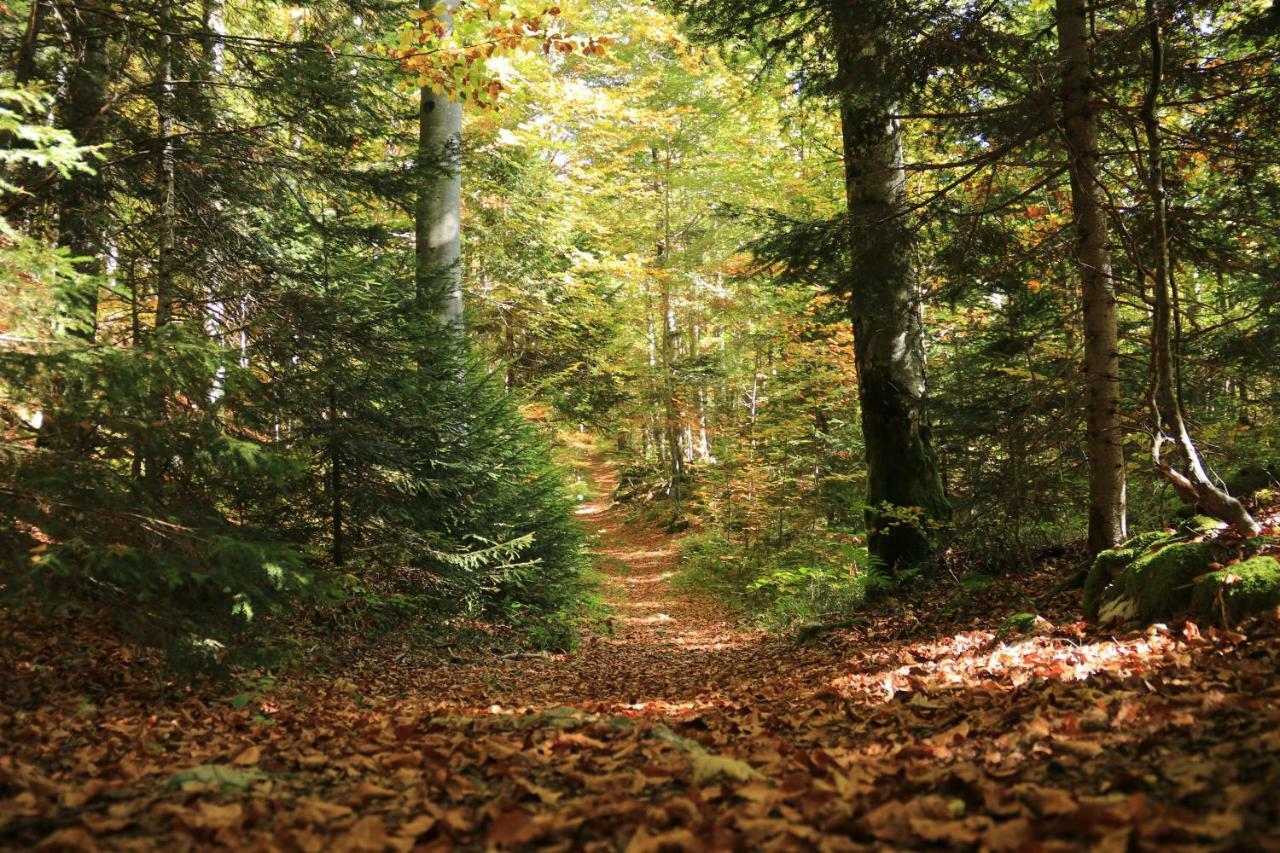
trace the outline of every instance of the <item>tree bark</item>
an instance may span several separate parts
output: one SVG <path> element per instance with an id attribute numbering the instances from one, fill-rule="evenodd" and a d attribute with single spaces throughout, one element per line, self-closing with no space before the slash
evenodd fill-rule
<path id="1" fill-rule="evenodd" d="M 45 0 L 32 0 L 22 40 L 14 62 L 14 86 L 21 87 L 33 78 L 35 71 L 35 61 L 45 9 Z"/>
<path id="2" fill-rule="evenodd" d="M 893 63 L 880 4 L 838 3 L 833 19 L 840 90 L 841 121 L 851 257 L 848 285 L 849 312 L 855 334 L 855 356 L 868 478 L 866 513 L 872 559 L 891 570 L 919 563 L 930 553 L 937 527 L 950 519 L 950 508 L 942 484 L 928 420 L 920 284 L 914 261 L 915 239 L 907 211 L 905 176 L 900 129 L 892 115 L 895 96 Z M 919 522 L 904 521 L 904 515 L 919 513 Z"/>
<path id="3" fill-rule="evenodd" d="M 1101 195 L 1097 139 L 1097 110 L 1093 96 L 1094 81 L 1085 0 L 1056 0 L 1058 57 L 1061 68 L 1062 131 L 1068 151 L 1075 239 L 1074 258 L 1081 280 L 1084 342 L 1084 369 L 1087 390 L 1086 437 L 1089 482 L 1088 545 L 1092 554 L 1113 546 L 1126 537 L 1126 491 L 1120 399 L 1116 293 L 1111 264 L 1108 227 Z"/>
<path id="4" fill-rule="evenodd" d="M 462 108 L 460 103 L 423 87 L 420 92 L 418 156 L 418 189 L 415 214 L 415 282 L 417 299 L 423 311 L 431 311 L 440 325 L 460 334 L 463 330 L 463 302 L 460 255 L 461 165 Z M 446 11 L 440 19 L 446 27 L 451 26 L 452 16 Z M 422 8 L 431 9 L 431 0 L 423 0 Z"/>
<path id="5" fill-rule="evenodd" d="M 331 509 L 331 557 L 335 567 L 343 567 L 345 560 L 344 517 L 341 445 L 339 437 L 339 413 L 336 387 L 331 384 L 328 390 L 328 439 Z"/>
<path id="6" fill-rule="evenodd" d="M 156 84 L 155 101 L 159 142 L 157 162 L 157 216 L 159 228 L 156 293 L 157 300 L 156 327 L 161 328 L 169 324 L 173 317 L 175 298 L 173 283 L 175 263 L 175 198 L 176 164 L 173 140 L 175 107 L 176 103 L 173 78 L 174 50 L 172 32 L 172 3 L 164 3 L 157 19 L 162 32 L 160 39 L 160 64 Z"/>
<path id="7" fill-rule="evenodd" d="M 675 345 L 678 331 L 671 291 L 671 217 L 670 150 L 664 157 L 655 146 L 651 152 L 656 165 L 660 165 L 662 175 L 657 188 L 661 213 L 660 233 L 656 251 L 662 331 L 660 340 L 663 422 L 669 457 L 669 475 L 671 484 L 672 520 L 677 520 L 681 513 L 685 458 L 681 438 L 681 425 L 675 378 Z"/>
<path id="8" fill-rule="evenodd" d="M 58 245 L 68 250 L 75 260 L 75 268 L 87 278 L 67 297 L 64 318 L 70 332 L 84 341 L 93 342 L 97 336 L 98 278 L 102 270 L 102 217 L 107 198 L 107 186 L 99 166 L 93 173 L 78 172 L 66 179 L 60 201 Z M 62 109 L 64 126 L 73 134 L 80 145 L 92 145 L 99 139 L 98 128 L 106 105 L 108 82 L 108 22 L 96 0 L 75 5 L 66 4 L 62 11 L 78 59 L 70 70 Z"/>
<path id="9" fill-rule="evenodd" d="M 1171 334 L 1174 302 L 1167 219 L 1167 195 L 1164 183 L 1162 141 L 1157 111 L 1163 79 L 1163 40 L 1160 14 L 1155 0 L 1145 0 L 1151 63 L 1151 71 L 1142 109 L 1148 159 L 1147 186 L 1152 205 L 1152 224 L 1151 228 L 1153 305 L 1152 330 L 1152 386 L 1150 400 L 1154 422 L 1152 456 L 1156 470 L 1170 481 L 1177 493 L 1185 500 L 1230 525 L 1247 538 L 1259 535 L 1262 528 L 1239 501 L 1213 483 L 1205 470 L 1184 418 Z M 1166 442 L 1172 443 L 1186 465 L 1187 474 L 1179 472 L 1163 459 L 1162 450 Z"/>

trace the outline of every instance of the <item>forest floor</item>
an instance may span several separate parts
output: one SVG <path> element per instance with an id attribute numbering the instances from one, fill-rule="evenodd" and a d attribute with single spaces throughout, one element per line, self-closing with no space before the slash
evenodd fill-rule
<path id="1" fill-rule="evenodd" d="M 1064 570 L 1048 568 L 960 608 L 943 606 L 957 585 L 867 611 L 865 623 L 802 646 L 739 625 L 715 604 L 672 589 L 676 541 L 610 507 L 612 472 L 596 465 L 598 499 L 580 507 L 580 519 L 596 533 L 613 617 L 571 654 L 416 662 L 401 655 L 371 656 L 341 674 L 292 675 L 259 695 L 233 697 L 215 687 L 164 690 L 120 645 L 98 644 L 76 624 L 54 639 L 14 624 L 0 650 L 0 847 L 74 850 L 206 847 L 349 851 L 544 848 L 646 851 L 724 849 L 1280 849 L 1280 629 L 1274 619 L 1251 622 L 1241 633 L 1177 624 L 1112 637 L 1073 621 L 1071 600 L 1030 635 L 998 637 L 992 630 L 1025 596 L 1045 593 Z"/>

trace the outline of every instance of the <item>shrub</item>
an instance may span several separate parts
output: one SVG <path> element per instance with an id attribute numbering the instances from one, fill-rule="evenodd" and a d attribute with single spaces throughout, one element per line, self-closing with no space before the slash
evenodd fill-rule
<path id="1" fill-rule="evenodd" d="M 849 614 L 864 599 L 870 586 L 876 583 L 865 548 L 844 535 L 813 535 L 781 549 L 742 549 L 717 535 L 688 536 L 682 547 L 680 584 L 686 588 L 710 593 L 767 627 L 779 630 Z"/>

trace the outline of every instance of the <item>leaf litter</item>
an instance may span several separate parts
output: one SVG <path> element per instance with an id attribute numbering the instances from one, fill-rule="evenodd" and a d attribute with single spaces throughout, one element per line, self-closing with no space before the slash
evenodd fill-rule
<path id="1" fill-rule="evenodd" d="M 596 504 L 587 515 L 609 559 L 614 630 L 589 638 L 575 654 L 462 665 L 371 655 L 340 675 L 294 675 L 249 702 L 228 699 L 213 686 L 178 689 L 158 683 L 148 661 L 73 622 L 60 637 L 44 627 L 15 628 L 0 653 L 6 677 L 0 711 L 0 845 L 10 849 L 82 850 L 220 847 L 299 851 L 381 851 L 536 848 L 638 851 L 952 849 L 1005 851 L 1169 849 L 1280 850 L 1280 624 L 1273 615 L 1232 631 L 1186 623 L 1109 636 L 1074 620 L 1068 595 L 1019 636 L 993 630 L 1029 590 L 993 594 L 984 611 L 963 620 L 943 615 L 943 589 L 869 610 L 866 622 L 803 647 L 737 625 L 712 603 L 680 596 L 665 583 L 674 565 L 673 539 L 626 522 L 615 509 Z M 1026 581 L 1029 589 L 1049 589 L 1063 571 L 1046 567 Z"/>

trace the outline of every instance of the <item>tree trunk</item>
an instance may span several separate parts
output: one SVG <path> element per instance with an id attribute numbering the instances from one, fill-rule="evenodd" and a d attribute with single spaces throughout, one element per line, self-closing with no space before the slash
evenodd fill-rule
<path id="1" fill-rule="evenodd" d="M 1151 231 L 1153 303 L 1151 408 L 1154 419 L 1152 455 L 1155 468 L 1171 482 L 1175 490 L 1183 499 L 1231 525 L 1242 535 L 1253 537 L 1260 534 L 1261 527 L 1240 502 L 1210 480 L 1186 425 L 1176 375 L 1175 357 L 1171 334 L 1173 310 L 1172 281 L 1167 222 L 1167 200 L 1163 172 L 1162 142 L 1157 110 L 1163 78 L 1163 44 L 1160 15 L 1155 0 L 1145 0 L 1151 58 L 1151 74 L 1142 109 L 1142 118 L 1146 135 L 1148 164 L 1147 184 L 1153 210 Z M 1187 475 L 1177 471 L 1161 457 L 1164 442 L 1172 442 L 1186 465 Z"/>
<path id="2" fill-rule="evenodd" d="M 330 474 L 331 510 L 331 556 L 335 567 L 343 567 L 345 560 L 345 554 L 343 504 L 344 498 L 343 490 L 341 449 L 339 437 L 339 410 L 337 404 L 337 393 L 335 385 L 330 385 L 328 391 L 329 402 L 328 421 L 328 443 Z"/>
<path id="3" fill-rule="evenodd" d="M 157 199 L 159 235 L 156 293 L 156 328 L 163 328 L 172 320 L 175 298 L 173 287 L 175 240 L 175 195 L 176 165 L 173 141 L 175 104 L 173 73 L 174 48 L 171 32 L 173 28 L 171 4 L 165 3 L 157 20 L 162 32 L 160 39 L 160 65 L 156 85 L 155 101 L 159 139 L 157 166 Z"/>
<path id="4" fill-rule="evenodd" d="M 1074 257 L 1081 279 L 1084 339 L 1084 370 L 1087 386 L 1086 443 L 1089 477 L 1089 549 L 1093 553 L 1112 547 L 1126 537 L 1126 487 L 1121 424 L 1116 294 L 1112 273 L 1107 222 L 1101 197 L 1097 142 L 1097 111 L 1093 97 L 1092 55 L 1087 26 L 1085 0 L 1056 0 L 1058 56 L 1061 67 L 1062 130 L 1068 151 L 1075 239 Z"/>
<path id="5" fill-rule="evenodd" d="M 652 162 L 658 174 L 652 185 L 660 217 L 655 244 L 655 263 L 659 297 L 658 309 L 661 333 L 657 342 L 660 382 L 662 434 L 665 440 L 667 469 L 669 479 L 673 523 L 681 513 L 685 459 L 684 446 L 675 377 L 675 361 L 678 332 L 675 311 L 672 298 L 670 272 L 672 243 L 671 216 L 671 154 L 669 145 L 665 152 L 653 145 L 650 152 Z M 651 365 L 654 357 L 651 352 Z"/>
<path id="6" fill-rule="evenodd" d="M 681 438 L 682 429 L 674 377 L 674 339 L 676 335 L 675 316 L 671 298 L 670 282 L 667 276 L 663 275 L 660 284 L 660 305 L 663 316 L 663 323 L 661 340 L 663 413 L 664 430 L 668 449 L 669 474 L 671 481 L 671 495 L 673 503 L 673 517 L 678 517 L 681 511 L 684 465 L 684 444 Z"/>
<path id="7" fill-rule="evenodd" d="M 225 21 L 226 0 L 203 0 L 201 13 L 203 33 L 201 39 L 201 58 L 202 70 L 201 79 L 211 90 L 205 95 L 208 101 L 215 103 L 220 100 L 215 84 L 221 79 L 224 68 L 225 38 L 226 34 Z"/>
<path id="8" fill-rule="evenodd" d="M 76 258 L 75 268 L 89 278 L 68 295 L 64 314 L 70 333 L 88 342 L 95 341 L 98 300 L 98 277 L 102 270 L 102 216 L 106 202 L 107 188 L 99 165 L 93 173 L 77 172 L 65 180 L 60 204 L 58 244 Z M 61 11 L 69 29 L 72 46 L 80 55 L 69 73 L 63 107 L 63 123 L 81 145 L 92 145 L 98 141 L 97 129 L 106 106 L 108 79 L 108 22 L 99 5 L 92 0 L 75 6 L 68 4 Z"/>
<path id="9" fill-rule="evenodd" d="M 201 21 L 200 55 L 198 67 L 198 79 L 203 89 L 201 93 L 203 110 L 201 114 L 209 127 L 215 129 L 220 126 L 222 100 L 219 88 L 224 68 L 225 14 L 225 0 L 202 0 Z M 209 271 L 204 325 L 206 333 L 214 340 L 226 341 L 227 315 L 224 286 L 218 271 L 220 267 L 216 266 Z M 210 404 L 215 404 L 223 397 L 226 368 L 220 365 L 215 371 L 208 397 Z"/>
<path id="10" fill-rule="evenodd" d="M 14 85 L 18 87 L 23 86 L 33 78 L 35 71 L 35 61 L 45 10 L 45 0 L 32 0 L 21 43 L 14 63 Z"/>
<path id="11" fill-rule="evenodd" d="M 839 4 L 833 20 L 840 82 L 841 118 L 851 254 L 848 287 L 868 475 L 867 506 L 869 546 L 873 559 L 889 569 L 921 562 L 933 546 L 929 528 L 948 521 L 950 508 L 942 486 L 927 416 L 920 285 L 914 263 L 915 237 L 908 218 L 902 146 L 898 124 L 892 117 L 893 99 L 892 58 L 887 44 L 879 37 L 886 31 L 879 4 Z M 903 510 L 921 513 L 920 523 L 902 521 Z"/>
<path id="12" fill-rule="evenodd" d="M 463 330 L 463 302 L 460 257 L 461 163 L 462 108 L 458 103 L 423 86 L 420 92 L 418 156 L 418 190 L 415 214 L 415 280 L 417 301 L 423 310 L 432 312 L 441 325 L 460 334 Z M 451 26 L 452 16 L 447 12 L 440 17 L 446 27 Z M 423 0 L 422 9 L 431 8 L 430 0 Z"/>

